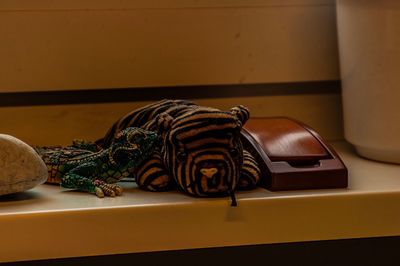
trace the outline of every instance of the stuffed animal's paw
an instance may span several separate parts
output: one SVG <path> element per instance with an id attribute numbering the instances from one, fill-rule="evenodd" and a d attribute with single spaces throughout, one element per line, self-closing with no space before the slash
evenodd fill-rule
<path id="1" fill-rule="evenodd" d="M 113 197 L 122 195 L 123 190 L 121 186 L 114 184 L 109 184 L 103 181 L 99 180 L 95 180 L 93 183 L 95 186 L 95 194 L 100 198 L 102 198 L 106 196 Z"/>

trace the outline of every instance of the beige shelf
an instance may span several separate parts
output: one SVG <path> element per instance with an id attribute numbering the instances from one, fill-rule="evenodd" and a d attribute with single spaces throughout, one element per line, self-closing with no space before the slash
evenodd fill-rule
<path id="1" fill-rule="evenodd" d="M 141 191 L 132 184 L 124 183 L 125 191 L 122 197 L 100 199 L 84 193 L 62 191 L 56 186 L 42 185 L 28 192 L 0 198 L 0 225 L 2 229 L 2 240 L 0 246 L 0 262 L 113 254 L 167 250 L 245 245 L 352 238 L 400 235 L 400 166 L 370 161 L 356 156 L 348 144 L 338 141 L 334 146 L 349 169 L 349 189 L 272 192 L 260 188 L 254 191 L 237 193 L 239 206 L 235 208 L 231 207 L 229 199 L 198 199 L 189 197 L 177 192 L 155 193 Z"/>

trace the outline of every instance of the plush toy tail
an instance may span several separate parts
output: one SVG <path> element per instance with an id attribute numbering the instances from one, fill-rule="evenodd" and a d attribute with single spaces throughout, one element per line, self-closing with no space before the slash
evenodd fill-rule
<path id="1" fill-rule="evenodd" d="M 238 205 L 237 202 L 233 189 L 232 191 L 231 189 L 230 193 L 231 201 L 231 205 L 232 207 L 236 207 Z"/>
<path id="2" fill-rule="evenodd" d="M 228 184 L 228 189 L 229 189 L 228 191 L 231 198 L 231 205 L 232 207 L 236 207 L 238 205 L 234 191 L 234 183 L 232 179 Z"/>

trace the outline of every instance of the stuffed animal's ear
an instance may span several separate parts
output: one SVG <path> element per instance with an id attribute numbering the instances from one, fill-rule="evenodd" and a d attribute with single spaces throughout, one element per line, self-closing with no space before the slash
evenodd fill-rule
<path id="1" fill-rule="evenodd" d="M 168 130 L 170 128 L 171 124 L 173 121 L 173 117 L 172 117 L 167 113 L 162 113 L 158 115 L 157 116 L 155 120 L 156 120 L 157 127 L 160 132 L 164 132 Z"/>
<path id="2" fill-rule="evenodd" d="M 249 118 L 250 117 L 250 113 L 247 107 L 246 107 L 242 105 L 238 105 L 240 106 L 233 107 L 230 111 L 232 115 L 236 116 L 240 124 L 239 126 L 242 127 L 246 122 Z"/>

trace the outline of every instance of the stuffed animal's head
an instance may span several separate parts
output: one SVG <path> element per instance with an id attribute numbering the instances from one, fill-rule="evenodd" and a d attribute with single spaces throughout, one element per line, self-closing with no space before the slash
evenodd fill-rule
<path id="1" fill-rule="evenodd" d="M 187 193 L 196 196 L 222 196 L 234 190 L 239 178 L 241 168 L 243 161 L 243 148 L 240 139 L 240 130 L 249 117 L 248 109 L 242 106 L 233 107 L 230 112 L 224 112 L 216 109 L 204 107 L 200 107 L 186 113 L 178 117 L 174 118 L 165 113 L 160 114 L 157 119 L 158 127 L 164 143 L 161 153 L 163 161 L 169 173 L 175 180 L 181 189 Z"/>

